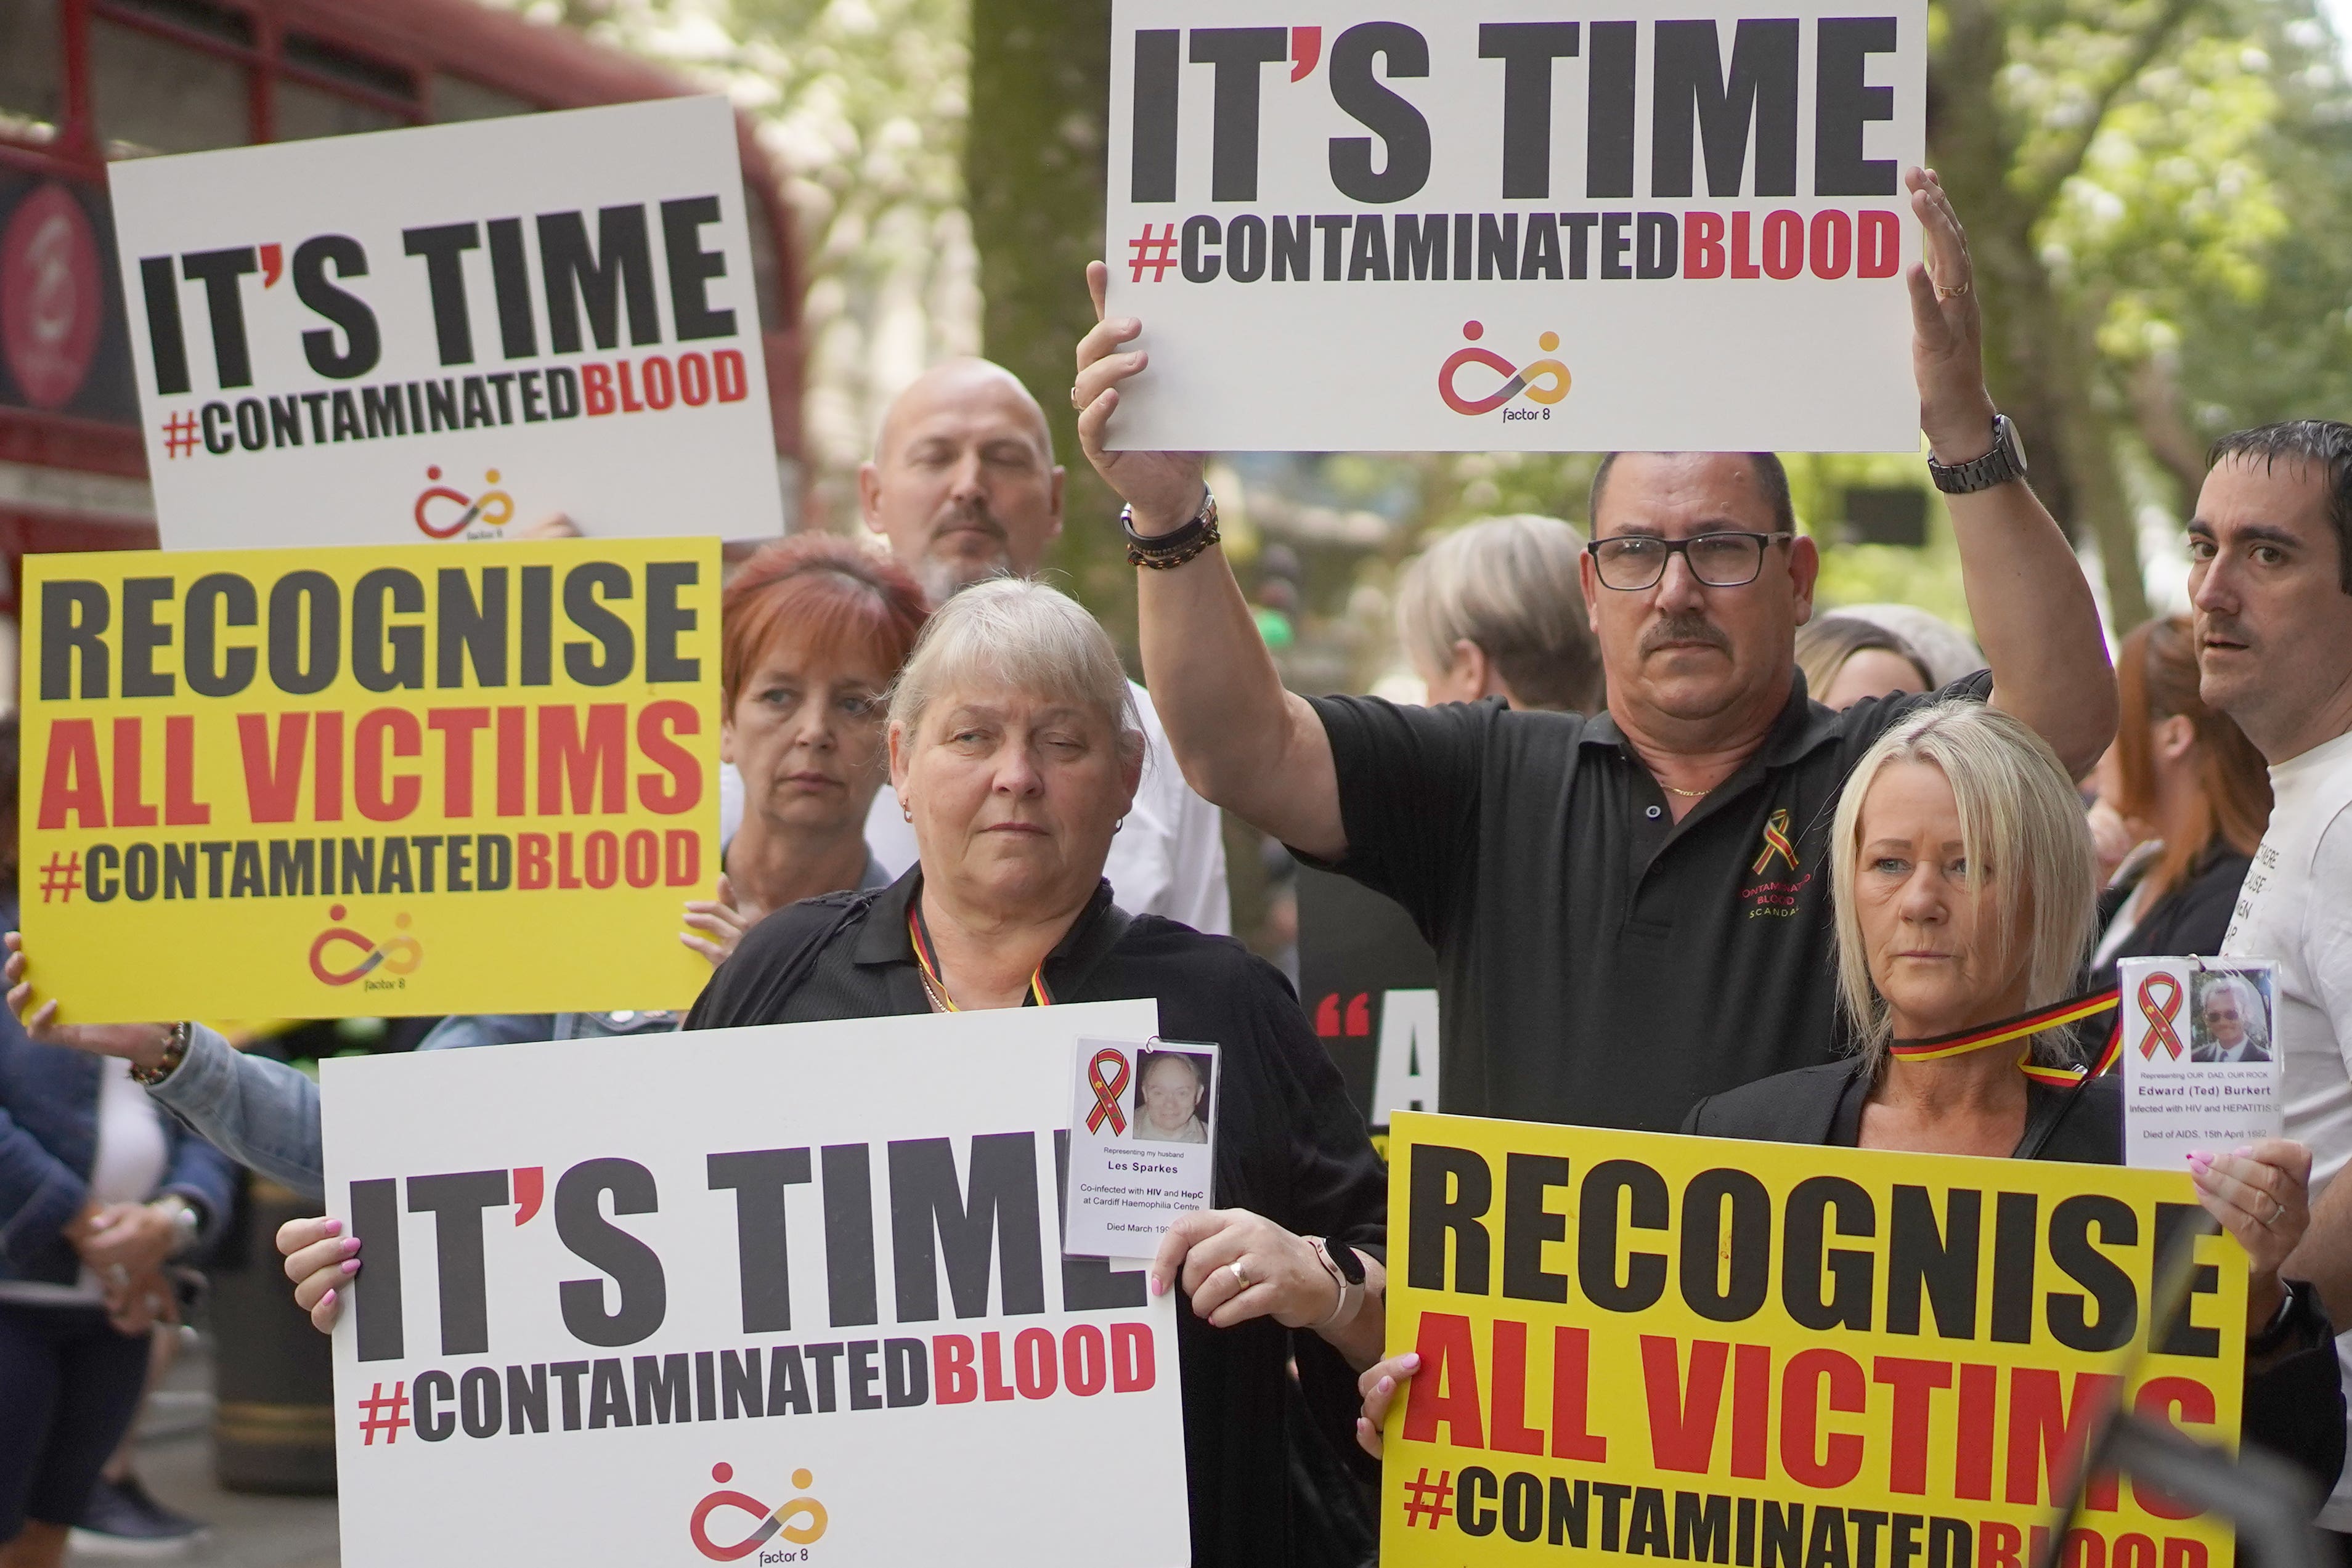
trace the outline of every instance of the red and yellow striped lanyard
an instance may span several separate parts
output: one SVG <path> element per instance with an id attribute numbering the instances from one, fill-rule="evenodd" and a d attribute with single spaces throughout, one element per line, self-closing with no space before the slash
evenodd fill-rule
<path id="1" fill-rule="evenodd" d="M 940 976 L 933 947 L 923 921 L 919 899 L 908 904 L 908 935 L 929 996 L 942 1012 L 960 1011 Z M 1024 1005 L 1050 1006 L 1054 1000 L 1044 978 L 1042 959 L 1029 982 L 1029 1000 Z"/>
<path id="2" fill-rule="evenodd" d="M 2112 988 L 2099 992 L 2088 993 L 2003 1020 L 1949 1034 L 1922 1040 L 1895 1040 L 1889 1044 L 1889 1054 L 1899 1061 L 1918 1061 L 1940 1060 L 2029 1038 L 2039 1031 L 2066 1026 L 2117 1008 L 2120 991 Z M 2066 1088 L 2109 1071 L 2118 1055 L 2121 1040 L 2120 1016 L 2096 1061 L 2089 1069 L 2040 1066 L 2032 1061 L 2030 1046 L 2017 1062 L 2026 1077 L 2050 1087 Z"/>

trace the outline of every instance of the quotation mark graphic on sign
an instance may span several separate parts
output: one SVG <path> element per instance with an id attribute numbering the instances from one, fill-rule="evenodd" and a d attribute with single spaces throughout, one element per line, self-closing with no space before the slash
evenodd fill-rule
<path id="1" fill-rule="evenodd" d="M 1146 222 L 1141 236 L 1130 241 L 1131 282 L 1143 282 L 1146 267 L 1153 268 L 1152 282 L 1163 281 L 1165 272 L 1176 263 L 1176 226 L 1173 221 L 1161 225 L 1155 236 L 1153 225 Z"/>
<path id="2" fill-rule="evenodd" d="M 167 457 L 175 460 L 180 456 L 192 454 L 198 444 L 198 423 L 194 415 L 183 412 L 173 413 L 163 425 Z"/>
<path id="3" fill-rule="evenodd" d="M 404 1414 L 409 1403 L 404 1392 L 404 1381 L 400 1381 L 390 1396 L 385 1395 L 380 1382 L 374 1383 L 373 1395 L 357 1401 L 363 1414 L 360 1428 L 363 1436 L 363 1446 L 373 1446 L 377 1432 L 383 1432 L 388 1447 L 396 1441 L 398 1431 L 412 1426 Z"/>
<path id="4" fill-rule="evenodd" d="M 1443 1471 L 1435 1481 L 1430 1480 L 1427 1467 L 1423 1467 L 1416 1479 L 1405 1483 L 1405 1526 L 1411 1528 L 1426 1517 L 1429 1528 L 1436 1531 L 1441 1521 L 1452 1514 L 1451 1498 L 1454 1490 L 1450 1481 L 1451 1469 Z"/>
<path id="5" fill-rule="evenodd" d="M 57 902 L 69 903 L 74 892 L 82 886 L 79 852 L 54 852 L 42 869 L 41 893 L 44 904 L 50 903 L 54 894 Z"/>
<path id="6" fill-rule="evenodd" d="M 1478 415 L 1496 410 L 1523 392 L 1529 401 L 1547 405 L 1559 402 L 1569 393 L 1571 379 L 1568 368 L 1559 360 L 1544 358 L 1519 368 L 1488 349 L 1475 346 L 1485 333 L 1483 323 L 1473 319 L 1465 323 L 1462 336 L 1475 345 L 1457 350 L 1444 361 L 1438 376 L 1438 391 L 1446 406 L 1461 415 Z M 1474 362 L 1506 378 L 1504 384 L 1487 396 L 1474 400 L 1464 397 L 1456 388 L 1457 372 Z M 1547 355 L 1559 349 L 1560 339 L 1555 331 L 1546 330 L 1538 339 L 1538 348 Z"/>

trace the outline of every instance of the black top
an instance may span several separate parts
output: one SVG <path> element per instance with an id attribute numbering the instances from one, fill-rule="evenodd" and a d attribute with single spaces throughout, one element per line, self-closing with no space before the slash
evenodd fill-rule
<path id="1" fill-rule="evenodd" d="M 1852 1147 L 1858 1145 L 1859 1120 L 1871 1082 L 1856 1057 L 1782 1073 L 1704 1099 L 1692 1107 L 1679 1130 L 1697 1135 Z M 2121 1076 L 2109 1074 L 2062 1090 L 2028 1079 L 2028 1112 L 2024 1131 L 2011 1157 L 2105 1165 L 2122 1164 L 2123 1103 Z"/>
<path id="2" fill-rule="evenodd" d="M 2104 989 L 2116 984 L 2119 959 L 2134 956 L 2219 954 L 2251 861 L 2217 838 L 2207 845 L 2181 882 L 2147 910 L 2123 943 L 2092 976 L 2089 989 Z M 2104 932 L 2138 880 L 2135 879 L 2101 896 L 2098 926 Z"/>
<path id="3" fill-rule="evenodd" d="M 1219 1207 L 1245 1207 L 1300 1234 L 1318 1234 L 1384 1256 L 1387 1181 L 1364 1129 L 1282 975 L 1236 943 L 1150 915 L 1129 917 L 1112 906 L 1108 882 L 1043 966 L 1049 993 L 1063 1002 L 1157 998 L 1165 1039 L 1215 1041 L 1222 1047 L 1213 1200 Z M 1302 1409 L 1320 1433 L 1295 1436 L 1352 1452 L 1352 1425 L 1360 1406 L 1352 1372 L 1321 1337 L 1262 1317 L 1223 1331 L 1207 1326 L 1181 1299 L 1177 1314 L 1194 1563 L 1249 1565 L 1293 1561 L 1292 1531 L 1314 1527 L 1293 1490 L 1288 1457 L 1302 1403 L 1286 1398 L 1286 1365 L 1294 1355 L 1306 1397 Z M 925 1013 L 929 1008 L 908 930 L 908 908 L 921 886 L 919 867 L 886 890 L 828 894 L 776 911 L 751 930 L 699 997 L 685 1027 L 698 1029 Z M 1066 1267 L 1066 1286 L 1092 1306 L 1142 1306 L 1145 1275 L 1093 1263 Z"/>
<path id="4" fill-rule="evenodd" d="M 1844 778 L 1866 749 L 1901 717 L 1947 695 L 1984 698 L 1991 675 L 1982 672 L 1940 694 L 1865 701 L 1840 714 L 1809 701 L 1801 674 L 1759 753 L 1676 823 L 1658 786 L 1610 716 L 1509 710 L 1498 701 L 1415 709 L 1354 696 L 1311 699 L 1333 746 L 1348 852 L 1333 868 L 1399 900 L 1440 956 L 1440 1109 L 1454 1113 L 1655 1131 L 1673 1130 L 1699 1097 L 1832 1056 L 1839 1040 L 1827 861 L 1831 821 Z"/>
<path id="5" fill-rule="evenodd" d="M 2304 1285 L 2298 1332 L 2286 1346 L 2246 1371 L 2242 1427 L 2246 1438 L 2294 1462 L 2312 1479 L 2315 1498 L 2326 1499 L 2344 1465 L 2346 1438 L 2345 1401 L 2331 1329 L 2315 1291 Z M 1681 1131 L 1710 1136 L 1850 1147 L 1857 1145 L 1860 1116 L 1870 1082 L 1857 1059 L 1789 1071 L 1702 1101 L 1693 1107 Z M 2013 1157 L 2104 1165 L 2121 1165 L 2125 1102 L 2120 1074 L 2109 1073 L 2069 1089 L 2054 1089 L 2029 1080 L 2027 1123 Z"/>

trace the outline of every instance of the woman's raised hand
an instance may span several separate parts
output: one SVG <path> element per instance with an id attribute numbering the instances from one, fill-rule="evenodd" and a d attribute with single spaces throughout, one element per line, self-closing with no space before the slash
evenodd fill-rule
<path id="1" fill-rule="evenodd" d="M 331 1333 L 342 1307 L 343 1289 L 361 1270 L 359 1237 L 343 1235 L 343 1221 L 335 1218 L 313 1218 L 288 1220 L 278 1230 L 275 1243 L 285 1259 L 284 1270 L 295 1286 L 294 1298 L 320 1333 Z"/>
<path id="2" fill-rule="evenodd" d="M 58 1001 L 53 998 L 35 1006 L 33 988 L 28 978 L 29 960 L 22 933 L 12 931 L 4 936 L 7 956 L 0 970 L 8 983 L 7 1005 L 31 1039 L 40 1043 L 69 1048 L 97 1055 L 124 1058 L 145 1069 L 160 1066 L 173 1034 L 169 1027 L 162 1024 L 74 1025 L 58 1024 Z"/>
<path id="3" fill-rule="evenodd" d="M 1383 1425 L 1388 1410 L 1419 1365 L 1418 1353 L 1407 1352 L 1377 1362 L 1360 1375 L 1359 1389 L 1362 1398 L 1362 1413 L 1357 1423 L 1356 1435 L 1359 1445 L 1375 1459 L 1383 1456 Z"/>
<path id="4" fill-rule="evenodd" d="M 1079 412 L 1077 428 L 1082 448 L 1099 474 L 1133 508 L 1137 531 L 1147 536 L 1175 530 L 1198 512 L 1205 491 L 1201 453 L 1109 452 L 1103 446 L 1108 423 L 1120 402 L 1119 386 L 1148 367 L 1148 351 L 1120 348 L 1142 333 L 1142 322 L 1133 318 L 1104 319 L 1108 268 L 1097 260 L 1087 265 L 1087 283 L 1097 320 L 1078 344 L 1072 402 Z"/>
<path id="5" fill-rule="evenodd" d="M 731 880 L 723 873 L 718 879 L 713 901 L 687 901 L 684 923 L 707 936 L 678 934 L 681 942 L 704 956 L 715 967 L 730 956 L 745 934 L 760 916 L 759 912 L 739 904 Z"/>
<path id="6" fill-rule="evenodd" d="M 2249 1258 L 2249 1333 L 2259 1332 L 2274 1317 L 2280 1298 L 2279 1270 L 2306 1232 L 2310 1222 L 2308 1183 L 2313 1155 L 2306 1145 L 2283 1139 L 2263 1139 L 2215 1156 L 2196 1151 L 2186 1157 L 2201 1203 L 2242 1246 Z"/>

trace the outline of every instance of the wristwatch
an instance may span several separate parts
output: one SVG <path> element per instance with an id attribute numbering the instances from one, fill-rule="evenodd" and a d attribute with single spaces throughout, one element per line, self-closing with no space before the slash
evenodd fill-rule
<path id="1" fill-rule="evenodd" d="M 2325 1319 L 2319 1316 L 2309 1284 L 2282 1278 L 2282 1301 L 2271 1322 L 2259 1333 L 2249 1336 L 2244 1353 L 2251 1357 L 2273 1354 L 2296 1338 L 2303 1337 L 2316 1343 L 2324 1340 Z"/>
<path id="2" fill-rule="evenodd" d="M 1995 414 L 1992 426 L 1994 446 L 1987 455 L 1969 462 L 1952 465 L 1942 465 L 1930 455 L 1928 462 L 1929 474 L 1938 490 L 1946 494 L 1971 494 L 2024 476 L 2028 471 L 2027 458 L 2013 422 L 2005 414 Z"/>
<path id="3" fill-rule="evenodd" d="M 1361 1309 L 1366 1292 L 1364 1266 L 1354 1250 L 1322 1237 L 1303 1238 L 1314 1248 L 1318 1261 L 1339 1288 L 1339 1296 L 1331 1315 L 1313 1327 L 1318 1331 L 1339 1329 L 1348 1325 Z"/>

